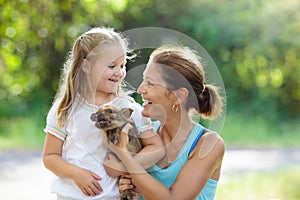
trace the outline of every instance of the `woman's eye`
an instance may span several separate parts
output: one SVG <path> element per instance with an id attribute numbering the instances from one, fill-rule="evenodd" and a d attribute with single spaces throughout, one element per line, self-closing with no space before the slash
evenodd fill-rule
<path id="1" fill-rule="evenodd" d="M 145 83 L 149 86 L 153 86 L 154 84 L 149 81 L 148 81 Z"/>
<path id="2" fill-rule="evenodd" d="M 110 66 L 107 67 L 109 68 L 114 68 L 115 66 L 114 65 L 110 65 Z"/>

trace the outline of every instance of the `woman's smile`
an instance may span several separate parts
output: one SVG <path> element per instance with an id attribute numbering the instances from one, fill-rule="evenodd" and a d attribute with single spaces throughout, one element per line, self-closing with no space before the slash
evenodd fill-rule
<path id="1" fill-rule="evenodd" d="M 145 99 L 143 99 L 143 106 L 148 106 L 146 105 L 152 104 L 152 101 Z"/>

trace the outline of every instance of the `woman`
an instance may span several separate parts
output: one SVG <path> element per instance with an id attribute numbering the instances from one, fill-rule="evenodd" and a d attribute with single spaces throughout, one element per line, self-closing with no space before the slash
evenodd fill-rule
<path id="1" fill-rule="evenodd" d="M 122 133 L 122 140 L 116 145 L 109 145 L 108 147 L 117 154 L 131 175 L 132 181 L 144 199 L 161 199 L 165 200 L 176 199 L 180 200 L 203 199 L 213 199 L 215 194 L 220 174 L 222 161 L 225 149 L 222 138 L 217 133 L 205 128 L 198 123 L 193 121 L 191 116 L 197 113 L 203 118 L 213 119 L 221 115 L 223 103 L 216 87 L 205 83 L 204 71 L 199 57 L 190 49 L 183 47 L 163 47 L 155 50 L 151 55 L 150 59 L 143 74 L 144 78 L 143 82 L 139 87 L 137 92 L 141 94 L 144 101 L 142 115 L 144 116 L 159 120 L 156 123 L 158 132 L 165 146 L 166 154 L 159 162 L 146 172 L 143 167 L 136 162 L 126 149 L 128 138 L 124 130 Z M 132 187 L 131 180 L 123 178 L 119 181 L 121 191 Z"/>

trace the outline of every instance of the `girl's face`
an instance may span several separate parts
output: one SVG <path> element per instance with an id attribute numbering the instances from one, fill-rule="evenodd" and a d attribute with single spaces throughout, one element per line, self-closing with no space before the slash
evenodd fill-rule
<path id="1" fill-rule="evenodd" d="M 91 76 L 92 87 L 96 89 L 96 93 L 109 93 L 107 94 L 115 93 L 118 87 L 123 80 L 126 74 L 126 66 L 125 68 L 126 61 L 125 50 L 121 46 L 117 45 L 109 46 L 99 54 L 94 63 L 92 64 L 91 69 L 90 78 Z"/>
<path id="2" fill-rule="evenodd" d="M 164 120 L 166 116 L 171 110 L 173 103 L 171 96 L 171 91 L 167 89 L 166 85 L 159 72 L 160 72 L 159 67 L 156 65 L 149 62 L 143 74 L 143 81 L 139 87 L 137 91 L 137 92 L 141 94 L 144 102 L 143 105 L 144 110 L 143 108 L 142 114 L 147 117 L 151 117 L 151 118 Z"/>

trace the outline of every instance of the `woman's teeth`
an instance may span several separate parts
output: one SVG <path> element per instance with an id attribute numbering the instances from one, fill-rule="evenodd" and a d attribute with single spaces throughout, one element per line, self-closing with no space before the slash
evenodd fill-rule
<path id="1" fill-rule="evenodd" d="M 148 100 L 143 99 L 145 100 L 143 100 L 143 105 L 152 104 L 152 102 Z"/>

